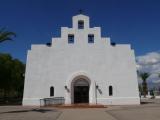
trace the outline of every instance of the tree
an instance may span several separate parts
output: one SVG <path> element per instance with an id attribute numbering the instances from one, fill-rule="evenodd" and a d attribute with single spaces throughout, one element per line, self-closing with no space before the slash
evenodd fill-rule
<path id="1" fill-rule="evenodd" d="M 141 98 L 142 89 L 142 85 L 140 84 L 138 85 L 139 89 L 139 95 Z"/>
<path id="2" fill-rule="evenodd" d="M 23 95 L 24 80 L 25 65 L 20 61 L 17 59 L 13 59 L 15 60 L 12 60 L 13 65 L 12 66 L 11 74 L 12 84 L 14 87 L 14 91 L 16 91 L 18 97 L 22 97 Z"/>
<path id="3" fill-rule="evenodd" d="M 15 37 L 17 35 L 13 32 L 11 32 L 4 29 L 6 28 L 1 28 L 0 31 L 0 43 L 5 41 L 8 40 L 12 40 L 12 37 Z"/>
<path id="4" fill-rule="evenodd" d="M 17 59 L 13 59 L 9 54 L 0 53 L 0 98 L 4 100 L 5 102 L 5 100 L 9 101 L 5 98 L 10 98 L 15 97 L 22 98 L 23 92 L 24 81 L 24 77 L 23 75 L 25 70 L 25 66 L 22 62 Z"/>
<path id="5" fill-rule="evenodd" d="M 11 86 L 10 85 L 10 80 L 11 78 L 10 77 L 12 65 L 12 61 L 11 63 L 12 59 L 12 57 L 8 54 L 0 54 L 0 89 L 3 90 L 3 95 L 4 93 L 5 97 L 8 92 Z"/>
<path id="6" fill-rule="evenodd" d="M 148 93 L 147 82 L 147 80 L 146 82 L 147 78 L 151 75 L 149 73 L 143 72 L 145 73 L 140 73 L 140 76 L 142 80 L 142 91 L 145 98 L 147 94 Z"/>

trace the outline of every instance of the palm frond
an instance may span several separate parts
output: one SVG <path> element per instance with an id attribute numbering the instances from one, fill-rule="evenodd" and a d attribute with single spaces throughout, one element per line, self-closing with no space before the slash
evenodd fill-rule
<path id="1" fill-rule="evenodd" d="M 145 73 L 140 73 L 140 77 L 143 78 L 141 79 L 145 81 L 150 75 L 149 73 L 143 72 Z"/>
<path id="2" fill-rule="evenodd" d="M 1 29 L 0 30 L 0 43 L 5 41 L 8 40 L 12 40 L 12 37 L 16 37 L 16 34 L 13 32 L 7 31 L 5 30 L 7 29 L 3 28 Z"/>

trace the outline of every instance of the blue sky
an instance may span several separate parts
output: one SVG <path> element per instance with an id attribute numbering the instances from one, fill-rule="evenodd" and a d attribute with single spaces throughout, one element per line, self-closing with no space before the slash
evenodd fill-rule
<path id="1" fill-rule="evenodd" d="M 111 37 L 111 41 L 118 43 L 126 44 L 130 43 L 135 51 L 137 57 L 154 51 L 155 52 L 160 50 L 160 0 L 0 0 L 1 7 L 0 8 L 0 27 L 6 27 L 7 30 L 14 31 L 18 36 L 12 41 L 8 41 L 0 44 L 0 52 L 9 53 L 15 58 L 19 59 L 25 63 L 26 60 L 27 50 L 30 49 L 31 44 L 44 44 L 51 41 L 52 37 L 60 36 L 60 26 L 67 26 L 71 27 L 71 19 L 73 15 L 77 15 L 79 9 L 84 9 L 84 14 L 90 16 L 91 26 L 102 26 L 102 36 Z"/>

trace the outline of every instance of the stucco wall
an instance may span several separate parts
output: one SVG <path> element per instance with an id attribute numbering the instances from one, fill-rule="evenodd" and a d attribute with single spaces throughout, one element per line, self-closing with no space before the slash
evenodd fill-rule
<path id="1" fill-rule="evenodd" d="M 55 97 L 65 97 L 65 103 L 67 104 L 71 103 L 71 94 L 65 90 L 64 86 L 67 85 L 68 88 L 71 89 L 70 85 L 73 78 L 80 75 L 84 75 L 90 79 L 92 83 L 90 87 L 90 103 L 109 104 L 139 104 L 138 83 L 137 78 L 134 51 L 130 49 L 130 45 L 122 45 L 110 46 L 110 38 L 101 38 L 101 28 L 99 27 L 89 28 L 89 18 L 83 15 L 73 16 L 73 28 L 61 27 L 61 38 L 52 38 L 52 46 L 50 47 L 43 45 L 32 45 L 31 50 L 28 51 L 25 79 L 24 95 L 23 100 L 23 105 L 40 105 L 39 99 L 44 98 L 50 97 L 50 86 L 54 86 L 55 90 Z M 81 30 L 77 29 L 77 20 L 84 20 L 85 28 Z M 68 34 L 74 34 L 74 44 L 68 44 Z M 88 43 L 88 34 L 94 34 L 94 43 Z M 111 84 L 113 87 L 113 96 L 109 96 L 108 88 Z M 95 89 L 95 84 L 98 85 L 102 93 L 100 94 L 99 90 Z M 97 95 L 95 95 L 95 91 L 97 91 Z"/>

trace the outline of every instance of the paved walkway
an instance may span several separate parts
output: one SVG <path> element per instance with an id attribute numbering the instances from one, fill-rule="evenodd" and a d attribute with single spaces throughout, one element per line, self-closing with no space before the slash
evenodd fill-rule
<path id="1" fill-rule="evenodd" d="M 107 108 L 86 108 L 62 109 L 64 108 L 60 109 L 51 107 L 47 108 L 45 107 L 41 108 L 37 107 L 32 107 L 12 106 L 0 106 L 0 120 L 160 120 L 160 106 L 159 102 L 154 104 L 151 101 L 151 105 L 149 102 L 149 104 L 126 106 L 110 106 Z"/>
<path id="2" fill-rule="evenodd" d="M 62 113 L 62 112 L 56 109 L 52 108 L 44 108 L 34 107 L 30 107 L 14 106 L 0 106 L 0 120 L 57 120 L 57 119 Z"/>
<path id="3" fill-rule="evenodd" d="M 132 106 L 119 106 L 111 107 L 111 109 L 106 110 L 107 113 L 111 115 L 117 120 L 160 120 L 160 104 L 151 104 L 149 105 Z"/>
<path id="4" fill-rule="evenodd" d="M 109 114 L 104 111 L 106 111 L 105 107 L 104 109 L 96 108 L 91 108 L 87 109 L 64 109 L 62 114 L 61 115 L 57 120 L 117 120 L 115 119 Z"/>

